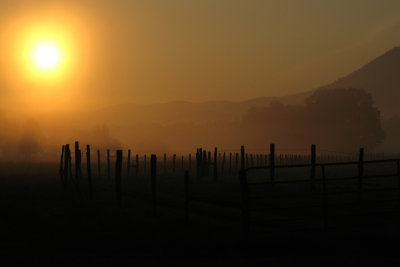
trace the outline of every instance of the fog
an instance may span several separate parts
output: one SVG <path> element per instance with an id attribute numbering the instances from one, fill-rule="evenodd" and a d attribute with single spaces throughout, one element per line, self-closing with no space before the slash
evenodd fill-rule
<path id="1" fill-rule="evenodd" d="M 94 151 L 98 149 L 104 153 L 107 148 L 113 151 L 117 149 L 130 149 L 135 153 L 143 155 L 152 153 L 183 154 L 194 153 L 197 147 L 212 148 L 217 147 L 222 151 L 238 151 L 241 145 L 245 145 L 248 149 L 267 153 L 270 142 L 276 144 L 278 153 L 288 153 L 305 154 L 309 153 L 310 144 L 315 144 L 322 153 L 354 153 L 361 147 L 367 148 L 367 152 L 397 152 L 400 144 L 395 137 L 400 127 L 397 118 L 381 121 L 380 110 L 374 105 L 372 97 L 362 89 L 331 89 L 317 91 L 306 98 L 302 104 L 282 104 L 272 99 L 246 102 L 220 102 L 200 103 L 174 102 L 156 105 L 122 105 L 94 111 L 44 115 L 40 117 L 10 119 L 3 115 L 1 124 L 7 129 L 2 131 L 0 148 L 2 161 L 57 161 L 61 152 L 61 144 L 72 144 L 78 140 L 82 147 L 89 143 Z"/>

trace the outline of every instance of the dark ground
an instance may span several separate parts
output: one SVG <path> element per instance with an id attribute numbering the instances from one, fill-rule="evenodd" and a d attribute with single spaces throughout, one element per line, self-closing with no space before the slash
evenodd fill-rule
<path id="1" fill-rule="evenodd" d="M 335 211 L 331 212 L 331 229 L 324 235 L 318 219 L 306 223 L 280 222 L 254 223 L 248 243 L 242 242 L 239 204 L 240 200 L 237 176 L 227 177 L 216 182 L 209 178 L 191 184 L 191 195 L 215 200 L 214 204 L 192 202 L 189 221 L 185 222 L 182 176 L 159 176 L 158 184 L 159 204 L 156 217 L 152 212 L 149 180 L 144 176 L 124 178 L 123 208 L 116 207 L 113 179 L 98 178 L 94 171 L 94 201 L 89 201 L 86 180 L 82 178 L 78 193 L 74 184 L 70 184 L 67 190 L 62 189 L 56 164 L 2 164 L 0 184 L 0 238 L 2 266 L 149 266 L 153 265 L 170 266 L 212 266 L 216 265 L 245 266 L 400 266 L 399 240 L 400 208 L 396 201 L 372 208 L 368 206 L 366 211 L 390 208 L 390 212 L 367 216 L 368 224 L 347 224 L 342 222 L 356 221 L 352 209 L 345 209 L 351 214 L 336 218 Z M 287 213 L 271 212 L 266 215 L 276 219 Z M 278 202 L 274 208 L 290 204 Z M 397 196 L 386 193 L 383 197 L 391 198 Z M 363 205 L 354 210 L 366 209 Z M 335 227 L 341 223 L 344 227 Z"/>

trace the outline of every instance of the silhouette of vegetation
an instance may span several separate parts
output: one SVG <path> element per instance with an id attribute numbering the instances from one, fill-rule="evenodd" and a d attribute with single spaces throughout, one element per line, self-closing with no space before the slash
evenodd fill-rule
<path id="1" fill-rule="evenodd" d="M 371 95 L 362 89 L 330 89 L 328 90 L 319 90 L 305 100 L 305 106 L 284 105 L 279 103 L 273 103 L 266 107 L 256 108 L 252 108 L 244 116 L 242 120 L 243 127 L 250 134 L 249 139 L 254 140 L 267 139 L 273 142 L 284 144 L 291 146 L 306 145 L 312 143 L 317 143 L 320 147 L 344 151 L 347 150 L 354 150 L 360 147 L 365 147 L 369 148 L 374 147 L 383 141 L 385 134 L 381 126 L 379 110 L 373 105 L 373 101 Z"/>
<path id="2" fill-rule="evenodd" d="M 387 136 L 383 144 L 382 145 L 381 150 L 389 152 L 394 153 L 398 152 L 400 149 L 400 138 L 399 140 L 400 132 L 400 116 L 395 115 L 390 118 L 386 119 L 382 121 L 382 124 L 385 130 Z"/>

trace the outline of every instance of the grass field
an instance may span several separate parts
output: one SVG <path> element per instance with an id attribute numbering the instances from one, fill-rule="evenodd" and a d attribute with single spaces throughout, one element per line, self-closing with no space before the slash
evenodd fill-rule
<path id="1" fill-rule="evenodd" d="M 89 201 L 85 165 L 78 189 L 72 180 L 66 189 L 61 186 L 57 163 L 2 163 L 0 167 L 1 243 L 2 258 L 13 260 L 15 266 L 40 264 L 51 266 L 85 264 L 127 266 L 131 264 L 148 265 L 152 264 L 206 266 L 227 262 L 231 265 L 312 266 L 352 266 L 362 263 L 384 263 L 396 265 L 400 263 L 397 252 L 400 230 L 400 204 L 397 177 L 364 181 L 364 191 L 361 202 L 356 192 L 357 181 L 341 182 L 327 182 L 327 192 L 351 192 L 327 196 L 327 232 L 322 227 L 322 212 L 321 185 L 317 185 L 316 194 L 310 194 L 309 183 L 268 185 L 252 187 L 248 195 L 267 197 L 260 199 L 252 199 L 250 203 L 251 232 L 248 241 L 244 242 L 242 232 L 240 187 L 237 174 L 221 176 L 214 182 L 213 176 L 197 179 L 194 170 L 190 175 L 190 191 L 189 219 L 186 221 L 183 170 L 178 169 L 176 173 L 159 171 L 157 179 L 157 215 L 153 214 L 149 173 L 140 172 L 138 177 L 132 171 L 129 178 L 123 171 L 123 207 L 116 206 L 114 176 L 107 178 L 104 171 L 100 178 L 93 168 L 93 199 Z M 291 170 L 277 170 L 276 181 L 300 180 L 309 178 L 309 170 L 295 169 Z M 357 171 L 356 167 L 327 170 L 327 178 L 354 175 Z M 394 166 L 387 164 L 365 168 L 365 174 L 396 172 Z M 249 173 L 249 181 L 268 181 L 268 172 L 262 170 Z M 371 192 L 367 189 L 394 188 L 390 191 Z"/>

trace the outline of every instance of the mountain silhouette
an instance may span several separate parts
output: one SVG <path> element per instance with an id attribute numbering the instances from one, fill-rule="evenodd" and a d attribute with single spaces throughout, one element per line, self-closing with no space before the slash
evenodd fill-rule
<path id="1" fill-rule="evenodd" d="M 292 104 L 299 105 L 303 104 L 305 99 L 318 89 L 349 88 L 363 88 L 368 92 L 372 94 L 375 104 L 380 110 L 383 118 L 388 118 L 396 115 L 400 115 L 400 107 L 399 103 L 400 95 L 400 47 L 395 47 L 354 72 L 335 81 L 327 85 L 301 93 L 279 97 L 260 97 L 238 102 L 226 101 L 193 102 L 177 101 L 155 104 L 127 104 L 111 106 L 106 108 L 95 111 L 91 117 L 90 121 L 107 122 L 111 121 L 115 124 L 148 123 L 158 123 L 162 124 L 181 123 L 197 123 L 221 121 L 232 121 L 240 118 L 251 107 L 267 106 L 272 102 L 280 102 L 284 104 Z"/>
<path id="2" fill-rule="evenodd" d="M 162 124 L 187 123 L 199 123 L 223 121 L 234 121 L 240 118 L 249 109 L 253 107 L 267 106 L 272 102 L 280 102 L 286 104 L 302 104 L 304 100 L 311 92 L 297 94 L 281 97 L 261 97 L 239 102 L 227 101 L 192 102 L 182 101 L 177 101 L 154 104 L 126 104 L 116 105 L 94 111 L 90 116 L 89 121 L 99 123 L 106 123 L 111 122 L 119 125 L 135 123 L 153 123 Z"/>
<path id="3" fill-rule="evenodd" d="M 319 89 L 346 88 L 363 88 L 368 92 L 372 94 L 375 104 L 381 111 L 381 115 L 385 118 L 400 114 L 400 107 L 399 103 L 400 97 L 400 47 L 396 47 L 378 57 L 359 69 L 348 75 L 339 79 L 328 85 L 322 87 Z"/>

